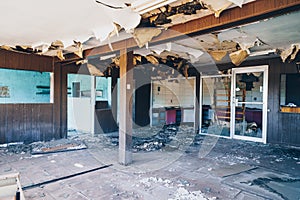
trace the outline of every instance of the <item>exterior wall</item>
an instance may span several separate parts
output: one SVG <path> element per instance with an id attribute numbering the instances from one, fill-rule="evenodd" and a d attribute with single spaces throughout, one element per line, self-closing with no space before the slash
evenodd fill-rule
<path id="1" fill-rule="evenodd" d="M 29 143 L 36 141 L 44 141 L 66 137 L 66 127 L 67 93 L 66 71 L 62 68 L 60 64 L 54 64 L 53 57 L 42 56 L 24 53 L 20 53 L 0 49 L 0 68 L 26 70 L 38 71 L 43 72 L 54 72 L 54 86 L 53 103 L 34 103 L 36 104 L 28 103 L 14 103 L 0 104 L 0 143 L 21 142 Z"/>

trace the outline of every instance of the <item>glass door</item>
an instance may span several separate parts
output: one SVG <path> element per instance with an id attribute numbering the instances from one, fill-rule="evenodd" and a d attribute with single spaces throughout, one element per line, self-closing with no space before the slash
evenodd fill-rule
<path id="1" fill-rule="evenodd" d="M 266 143 L 267 102 L 267 84 L 268 66 L 259 66 L 257 67 L 251 67 L 239 68 L 233 69 L 233 80 L 232 101 L 231 99 L 232 107 L 232 129 L 231 133 L 233 138 L 253 141 L 262 142 Z"/>
<path id="2" fill-rule="evenodd" d="M 215 136 L 230 137 L 231 112 L 231 75 L 217 75 L 215 76 L 202 76 L 201 81 L 201 97 L 200 101 L 201 109 L 201 133 L 204 134 L 214 135 Z"/>

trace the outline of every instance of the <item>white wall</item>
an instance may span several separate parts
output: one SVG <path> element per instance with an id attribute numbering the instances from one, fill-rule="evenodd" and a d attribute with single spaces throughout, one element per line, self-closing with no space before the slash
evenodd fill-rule
<path id="1" fill-rule="evenodd" d="M 152 95 L 153 108 L 156 108 L 172 106 L 189 107 L 194 107 L 194 91 L 195 79 L 178 79 L 174 80 L 170 80 L 154 81 L 153 80 Z M 158 91 L 158 87 L 160 87 L 160 91 Z"/>
<path id="2" fill-rule="evenodd" d="M 84 98 L 68 97 L 68 129 L 71 130 L 75 129 L 78 131 L 86 132 L 91 133 L 92 131 L 92 118 L 91 109 L 92 107 L 91 102 L 91 98 Z"/>

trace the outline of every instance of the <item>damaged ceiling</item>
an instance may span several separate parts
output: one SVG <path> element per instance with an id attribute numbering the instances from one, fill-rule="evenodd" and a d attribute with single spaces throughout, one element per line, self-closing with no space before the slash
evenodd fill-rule
<path id="1" fill-rule="evenodd" d="M 231 62 L 236 66 L 240 65 L 243 61 L 260 56 L 276 57 L 281 56 L 283 62 L 290 62 L 295 59 L 300 47 L 300 23 L 298 20 L 300 17 L 300 11 L 269 19 L 213 33 L 192 37 L 186 37 L 180 40 L 170 42 L 162 44 L 138 48 L 134 50 L 135 58 L 135 65 L 144 65 L 143 70 L 147 73 L 152 74 L 159 77 L 166 78 L 181 76 L 187 77 L 193 75 L 194 68 L 208 66 L 212 66 L 218 64 Z M 119 63 L 114 60 L 108 59 L 106 64 L 112 66 L 113 68 L 118 67 Z M 209 68 L 213 73 L 218 72 L 217 66 L 216 69 Z M 163 66 L 167 66 L 170 68 L 162 69 Z M 107 76 L 111 75 L 108 73 L 103 73 Z M 101 68 L 106 72 L 108 70 Z M 174 74 L 174 69 L 177 73 Z M 144 64 L 151 64 L 150 66 Z"/>
<path id="2" fill-rule="evenodd" d="M 153 46 L 148 44 L 151 40 L 161 34 L 162 30 L 167 29 L 171 26 L 213 14 L 218 18 L 225 9 L 244 5 L 254 0 L 221 0 L 217 1 L 211 0 L 158 0 L 154 1 L 130 0 L 96 0 L 80 1 L 66 0 L 62 2 L 57 0 L 49 1 L 39 1 L 30 0 L 26 1 L 5 1 L 0 3 L 2 10 L 1 15 L 7 19 L 0 22 L 1 27 L 5 27 L 0 34 L 0 44 L 3 49 L 19 51 L 57 57 L 61 60 L 65 60 L 65 55 L 71 53 L 83 59 L 83 50 L 130 38 L 134 38 L 139 48 L 135 49 L 136 64 L 150 63 L 158 66 L 164 63 L 175 62 L 171 68 L 171 74 L 173 69 L 178 69 L 183 76 L 188 76 L 187 69 L 191 66 L 201 66 L 218 63 L 226 63 L 231 62 L 237 66 L 251 56 L 274 54 L 281 56 L 283 61 L 290 61 L 295 59 L 300 47 L 299 34 L 299 22 L 300 12 L 296 12 L 247 25 L 199 36 L 182 38 L 184 39 Z M 108 76 L 108 68 L 99 70 L 91 65 L 93 74 Z M 115 57 L 114 60 L 108 59 L 108 63 L 118 68 Z M 86 64 L 86 60 L 82 60 L 76 64 Z M 51 11 L 45 13 L 45 8 Z"/>
<path id="3" fill-rule="evenodd" d="M 104 42 L 110 42 L 110 38 L 114 35 L 118 35 L 120 30 L 124 30 L 132 36 L 136 38 L 137 33 L 142 31 L 134 29 L 145 25 L 143 21 L 151 20 L 158 15 L 168 15 L 168 24 L 158 27 L 156 35 L 146 39 L 149 41 L 160 33 L 159 28 L 166 28 L 178 23 L 183 23 L 192 19 L 175 19 L 179 15 L 193 16 L 199 18 L 198 14 L 202 12 L 201 16 L 208 15 L 215 10 L 219 11 L 234 6 L 239 6 L 250 1 L 238 0 L 230 0 L 214 1 L 204 0 L 198 1 L 176 0 L 157 0 L 153 1 L 131 0 L 89 0 L 85 1 L 75 0 L 66 0 L 62 2 L 57 0 L 49 1 L 37 1 L 33 0 L 23 1 L 1 1 L 0 5 L 2 9 L 1 16 L 6 19 L 0 21 L 1 30 L 0 39 L 0 46 L 5 49 L 9 49 L 31 53 L 37 53 L 50 56 L 56 56 L 62 60 L 64 59 L 63 54 L 75 52 L 81 57 L 80 51 L 85 48 L 90 48 L 95 46 L 88 46 L 90 40 L 97 41 L 97 46 Z M 168 11 L 162 11 L 167 7 Z M 138 45 L 145 45 L 145 42 Z"/>

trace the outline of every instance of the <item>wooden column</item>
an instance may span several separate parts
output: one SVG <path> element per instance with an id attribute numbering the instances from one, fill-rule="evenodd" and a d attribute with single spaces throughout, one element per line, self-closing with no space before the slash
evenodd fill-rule
<path id="1" fill-rule="evenodd" d="M 66 69 L 62 67 L 61 72 L 62 70 L 61 81 L 61 120 L 60 124 L 61 128 L 61 132 L 60 134 L 61 138 L 67 138 L 67 133 L 68 129 L 67 124 L 67 113 L 68 89 L 68 84 L 67 79 L 68 75 L 67 69 Z"/>
<path id="2" fill-rule="evenodd" d="M 118 95 L 118 86 L 117 82 L 119 74 L 117 70 L 115 69 L 112 70 L 111 85 L 111 108 L 113 117 L 117 124 L 117 113 L 118 113 L 117 111 L 118 107 L 117 109 Z"/>
<path id="3" fill-rule="evenodd" d="M 96 76 L 91 76 L 91 105 L 90 103 L 91 109 L 91 125 L 90 123 L 91 129 L 91 133 L 93 137 L 95 134 L 95 120 L 96 122 L 95 117 L 96 117 L 95 113 L 96 97 Z"/>
<path id="4" fill-rule="evenodd" d="M 127 52 L 127 48 L 120 50 L 120 105 L 119 128 L 119 163 L 125 165 L 129 165 L 132 161 L 132 105 L 133 83 L 133 52 Z"/>
<path id="5" fill-rule="evenodd" d="M 67 72 L 61 68 L 63 67 L 58 63 L 56 63 L 53 70 L 54 74 L 54 94 L 53 98 L 54 102 L 53 107 L 53 127 L 54 137 L 55 139 L 66 138 L 67 136 Z"/>
<path id="6" fill-rule="evenodd" d="M 54 138 L 57 139 L 61 138 L 61 108 L 62 98 L 61 100 L 62 92 L 62 87 L 61 89 L 62 81 L 62 73 L 61 66 L 59 63 L 55 63 L 54 66 L 53 72 L 54 72 L 54 94 L 53 101 L 54 99 L 53 112 L 53 126 Z"/>
<path id="7" fill-rule="evenodd" d="M 199 132 L 201 124 L 200 123 L 200 75 L 201 74 L 197 73 L 195 81 L 196 81 L 195 86 L 195 104 L 194 111 L 195 117 L 194 128 L 196 135 Z"/>

